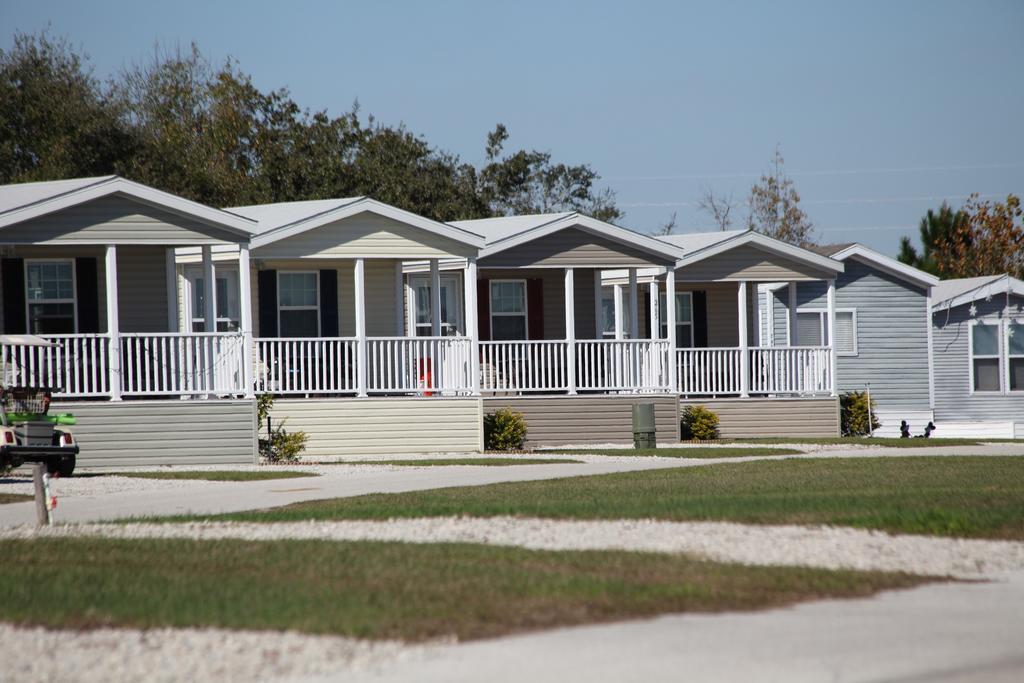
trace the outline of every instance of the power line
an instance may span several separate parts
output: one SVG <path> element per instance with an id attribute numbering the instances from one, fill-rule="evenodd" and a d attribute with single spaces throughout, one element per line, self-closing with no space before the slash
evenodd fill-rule
<path id="1" fill-rule="evenodd" d="M 971 170 L 992 170 L 1024 167 L 1024 163 L 1018 162 L 966 165 L 945 165 L 883 168 L 843 169 L 813 170 L 788 172 L 787 175 L 796 176 L 818 176 L 884 174 L 927 172 L 945 172 Z M 764 173 L 758 172 L 726 172 L 724 173 L 703 173 L 651 176 L 611 176 L 601 177 L 605 181 L 655 181 L 727 179 L 760 177 Z"/>
<path id="2" fill-rule="evenodd" d="M 883 204 L 887 203 L 962 200 L 968 199 L 973 195 L 936 195 L 932 196 L 879 197 L 839 199 L 833 199 L 801 200 L 801 205 L 852 204 Z M 680 202 L 647 202 L 619 203 L 618 206 L 625 208 L 650 208 L 693 207 L 699 206 L 697 202 L 678 201 Z M 978 198 L 985 199 L 1003 197 L 999 194 L 979 194 Z"/>

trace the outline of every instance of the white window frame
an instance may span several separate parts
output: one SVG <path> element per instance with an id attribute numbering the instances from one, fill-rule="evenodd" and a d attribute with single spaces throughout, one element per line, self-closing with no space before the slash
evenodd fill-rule
<path id="1" fill-rule="evenodd" d="M 693 317 L 693 291 L 675 291 L 676 298 L 683 296 L 689 298 L 690 321 L 684 322 L 680 322 L 677 317 L 676 324 L 677 328 L 682 325 L 689 326 L 689 346 L 685 348 L 694 348 L 694 329 L 695 327 Z M 666 309 L 667 309 L 667 299 L 666 292 L 659 292 L 659 327 L 658 331 L 659 339 L 669 339 L 667 328 L 667 311 L 661 309 L 661 301 L 663 297 L 666 299 Z M 661 329 L 663 325 L 666 329 L 665 336 L 661 336 Z M 678 347 L 678 341 L 673 337 L 674 342 Z"/>
<path id="2" fill-rule="evenodd" d="M 842 352 L 836 351 L 836 355 L 840 357 L 854 357 L 859 356 L 859 342 L 858 344 L 859 333 L 857 309 L 855 308 L 844 307 L 835 309 L 835 314 L 846 313 L 852 314 L 853 336 L 853 350 L 849 352 Z M 823 342 L 826 336 L 828 308 L 809 307 L 805 308 L 797 307 L 797 316 L 802 313 L 807 314 L 819 314 L 820 335 Z M 829 336 L 829 342 L 826 346 L 834 346 L 832 338 Z M 797 346 L 806 346 L 801 340 L 797 339 Z"/>
<path id="3" fill-rule="evenodd" d="M 317 313 L 316 317 L 317 331 L 316 339 L 322 336 L 320 309 L 321 305 L 320 279 L 318 270 L 277 270 L 277 310 L 278 336 L 282 337 L 281 311 L 315 310 Z M 309 275 L 313 275 L 316 287 L 316 306 L 311 306 L 307 305 L 301 306 L 296 306 L 292 305 L 286 306 L 281 304 L 280 297 L 281 286 L 280 281 L 282 275 Z"/>
<path id="4" fill-rule="evenodd" d="M 529 340 L 529 308 L 527 279 L 506 279 L 491 279 L 488 283 L 488 303 L 489 317 L 488 324 L 490 332 L 490 338 L 494 340 L 493 325 L 493 321 L 495 317 L 524 317 L 524 329 L 526 333 L 524 341 Z M 518 283 L 522 285 L 523 289 L 523 312 L 519 313 L 495 312 L 493 304 L 493 284 Z M 502 340 L 505 341 L 514 341 L 512 340 Z"/>
<path id="5" fill-rule="evenodd" d="M 184 309 L 188 332 L 193 331 L 196 322 L 205 323 L 205 311 L 195 311 L 194 300 L 194 281 L 199 280 L 205 281 L 205 275 L 201 265 L 188 264 L 183 270 L 185 286 L 184 291 L 185 309 Z M 236 295 L 239 299 L 238 303 L 240 308 L 241 304 L 237 289 L 240 285 L 239 278 L 241 277 L 236 266 L 230 265 L 216 264 L 214 279 L 223 273 L 232 273 L 235 277 Z M 217 305 L 215 326 L 219 327 L 220 323 L 233 323 L 241 330 L 241 310 L 238 318 L 233 318 L 224 314 Z M 229 290 L 232 285 L 229 281 Z"/>
<path id="6" fill-rule="evenodd" d="M 1024 326 L 1024 318 L 1018 318 L 1010 317 L 1005 320 L 1003 327 L 1003 356 L 1005 360 L 1002 374 L 1006 393 L 1015 395 L 1024 393 L 1024 387 L 1017 389 L 1012 389 L 1010 381 L 1011 359 L 1024 359 L 1024 354 L 1010 354 L 1010 338 L 1009 329 L 1011 324 L 1021 325 Z M 971 365 L 973 371 L 973 361 Z"/>
<path id="7" fill-rule="evenodd" d="M 450 336 L 444 334 L 445 324 L 455 328 L 455 336 L 464 335 L 465 326 L 464 305 L 464 297 L 462 285 L 462 277 L 450 272 L 439 275 L 442 286 L 450 287 L 454 293 L 455 303 L 454 310 L 454 322 L 445 323 L 442 319 L 441 326 L 442 336 Z M 416 331 L 421 326 L 417 321 L 416 317 L 418 301 L 417 287 L 425 284 L 430 289 L 432 277 L 428 274 L 414 274 L 409 276 L 409 313 L 408 318 L 411 323 L 413 336 L 417 336 Z"/>
<path id="8" fill-rule="evenodd" d="M 1007 328 L 1004 321 L 981 319 L 969 320 L 968 339 L 969 394 L 992 395 L 999 395 L 1004 394 L 1008 383 L 1008 368 L 1004 360 L 1006 353 L 1006 344 L 1004 344 L 1004 333 Z M 983 359 L 995 358 L 998 364 L 999 390 L 975 390 L 974 383 L 975 379 L 974 364 L 975 357 Z M 996 337 L 998 347 L 996 355 L 987 355 L 975 356 L 973 345 L 973 335 L 974 327 L 979 324 L 996 328 L 997 332 Z"/>
<path id="9" fill-rule="evenodd" d="M 77 333 L 79 328 L 77 297 L 77 276 L 75 258 L 25 258 L 24 263 L 24 277 L 26 329 L 31 334 L 31 324 L 30 305 L 35 304 L 64 304 L 71 303 L 73 310 L 73 333 Z M 29 265 L 41 263 L 69 263 L 71 267 L 72 299 L 29 299 Z"/>

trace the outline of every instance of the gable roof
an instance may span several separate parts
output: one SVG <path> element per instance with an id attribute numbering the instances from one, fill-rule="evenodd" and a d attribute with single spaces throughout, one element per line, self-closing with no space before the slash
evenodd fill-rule
<path id="1" fill-rule="evenodd" d="M 646 235 L 575 212 L 489 218 L 454 222 L 453 225 L 485 235 L 486 244 L 480 255 L 481 259 L 565 229 L 576 228 L 647 252 L 669 260 L 677 260 L 683 253 L 673 245 L 664 243 L 654 237 Z"/>
<path id="2" fill-rule="evenodd" d="M 931 274 L 906 264 L 867 247 L 859 243 L 844 243 L 831 245 L 809 245 L 807 249 L 840 261 L 852 258 L 869 264 L 900 279 L 925 287 L 935 286 L 941 280 Z"/>
<path id="3" fill-rule="evenodd" d="M 263 246 L 363 212 L 368 212 L 478 248 L 484 247 L 484 238 L 480 234 L 455 225 L 432 220 L 367 197 L 306 201 L 235 207 L 229 211 L 251 217 L 257 221 L 257 235 L 252 241 L 252 248 Z"/>
<path id="4" fill-rule="evenodd" d="M 838 273 L 843 272 L 844 268 L 842 262 L 807 249 L 778 240 L 752 230 L 724 231 L 716 233 L 692 233 L 681 235 L 659 237 L 663 242 L 674 238 L 685 244 L 685 239 L 689 237 L 692 247 L 686 250 L 677 267 L 678 268 L 706 259 L 743 245 L 752 245 L 772 253 L 821 269 Z M 709 235 L 716 235 L 720 237 L 713 238 Z M 696 237 L 705 235 L 709 237 Z"/>
<path id="5" fill-rule="evenodd" d="M 1024 281 L 1005 274 L 998 275 L 942 280 L 933 288 L 933 310 L 943 310 L 982 299 L 986 299 L 998 294 L 1012 294 L 1024 296 Z"/>
<path id="6" fill-rule="evenodd" d="M 111 195 L 122 195 L 159 208 L 190 217 L 244 237 L 250 236 L 254 230 L 254 222 L 246 217 L 211 207 L 117 176 L 101 176 L 66 180 L 37 182 L 0 186 L 0 229 Z"/>
<path id="7" fill-rule="evenodd" d="M 731 230 L 727 231 L 711 231 L 674 234 L 659 236 L 658 239 L 670 243 L 688 252 L 697 251 L 704 248 L 709 247 L 747 232 L 746 230 Z"/>

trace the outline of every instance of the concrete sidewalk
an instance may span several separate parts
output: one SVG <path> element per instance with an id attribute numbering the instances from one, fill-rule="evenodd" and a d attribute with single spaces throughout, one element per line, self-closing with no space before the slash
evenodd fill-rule
<path id="1" fill-rule="evenodd" d="M 627 681 L 776 681 L 788 683 L 831 681 L 855 682 L 888 681 L 1015 683 L 1024 679 L 1024 573 L 1015 573 L 993 583 L 939 584 L 857 600 L 830 600 L 756 613 L 666 616 L 649 620 L 565 629 L 437 648 L 423 660 L 397 664 L 375 676 L 360 676 L 378 683 L 487 681 L 497 683 L 529 680 L 534 683 L 577 681 L 596 683 Z"/>

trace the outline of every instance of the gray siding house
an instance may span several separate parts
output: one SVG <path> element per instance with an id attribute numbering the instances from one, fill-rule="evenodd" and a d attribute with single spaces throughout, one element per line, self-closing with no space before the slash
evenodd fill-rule
<path id="1" fill-rule="evenodd" d="M 1005 275 L 942 281 L 935 289 L 932 317 L 935 384 L 935 417 L 940 436 L 986 436 L 994 438 L 1024 438 L 1024 281 Z"/>

